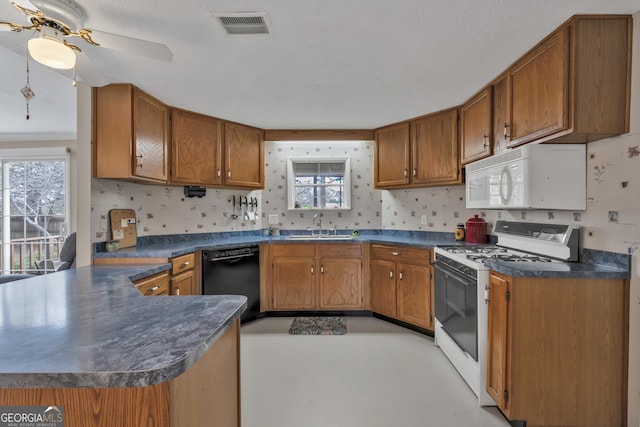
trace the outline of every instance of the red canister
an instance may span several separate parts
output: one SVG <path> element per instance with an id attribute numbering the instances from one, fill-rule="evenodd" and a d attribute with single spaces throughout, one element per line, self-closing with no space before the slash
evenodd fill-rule
<path id="1" fill-rule="evenodd" d="M 487 243 L 488 239 L 487 228 L 488 224 L 483 218 L 479 218 L 478 214 L 473 216 L 475 217 L 467 220 L 466 225 L 466 241 L 469 243 Z"/>

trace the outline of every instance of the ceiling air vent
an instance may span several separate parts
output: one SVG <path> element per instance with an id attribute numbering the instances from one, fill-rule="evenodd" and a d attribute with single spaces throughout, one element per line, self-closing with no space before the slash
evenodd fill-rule
<path id="1" fill-rule="evenodd" d="M 214 13 L 214 15 L 224 27 L 228 34 L 235 35 L 254 35 L 269 34 L 269 31 L 266 18 L 266 13 L 262 12 L 257 13 L 252 12 L 250 13 Z"/>

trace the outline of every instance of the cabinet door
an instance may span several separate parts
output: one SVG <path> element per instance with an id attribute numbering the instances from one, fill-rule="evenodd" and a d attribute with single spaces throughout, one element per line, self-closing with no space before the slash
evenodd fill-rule
<path id="1" fill-rule="evenodd" d="M 276 310 L 292 310 L 311 309 L 315 308 L 315 258 L 273 258 L 273 308 Z"/>
<path id="2" fill-rule="evenodd" d="M 132 86 L 125 84 L 115 84 L 102 87 L 93 88 L 93 171 L 95 178 L 132 178 L 132 145 L 133 117 L 131 113 L 132 109 Z"/>
<path id="3" fill-rule="evenodd" d="M 181 296 L 188 295 L 194 295 L 194 288 L 195 278 L 193 270 L 189 270 L 174 276 L 171 279 L 171 295 Z"/>
<path id="4" fill-rule="evenodd" d="M 371 280 L 371 309 L 375 312 L 392 317 L 396 317 L 397 312 L 396 305 L 396 274 L 395 263 L 383 260 L 371 260 L 370 264 Z"/>
<path id="5" fill-rule="evenodd" d="M 222 121 L 211 117 L 180 110 L 171 110 L 171 117 L 171 183 L 193 185 L 222 185 Z"/>
<path id="6" fill-rule="evenodd" d="M 458 109 L 451 109 L 411 121 L 412 157 L 412 184 L 430 184 L 461 183 L 460 172 L 458 142 Z"/>
<path id="7" fill-rule="evenodd" d="M 162 181 L 167 181 L 167 110 L 166 106 L 154 98 L 135 88 L 133 96 L 134 138 L 134 151 L 136 158 L 133 164 L 133 175 L 144 178 Z"/>
<path id="8" fill-rule="evenodd" d="M 319 309 L 362 309 L 362 272 L 360 259 L 320 259 L 320 266 L 319 293 Z"/>
<path id="9" fill-rule="evenodd" d="M 478 160 L 488 156 L 492 154 L 492 143 L 493 139 L 492 128 L 492 117 L 491 113 L 492 105 L 492 91 L 491 87 L 487 87 L 481 92 L 464 105 L 461 109 L 461 128 L 462 132 L 461 139 L 461 163 L 464 164 Z"/>
<path id="10" fill-rule="evenodd" d="M 260 129 L 247 126 L 235 123 L 225 122 L 224 129 L 226 174 L 225 183 L 229 186 L 251 188 L 263 188 L 264 184 L 263 159 L 263 154 L 264 132 Z"/>
<path id="11" fill-rule="evenodd" d="M 507 415 L 507 406 L 508 400 L 506 399 L 508 371 L 508 349 L 509 341 L 508 302 L 507 297 L 509 289 L 509 283 L 507 279 L 492 273 L 489 278 L 488 326 L 487 349 L 487 383 L 486 388 L 488 393 L 503 411 Z"/>
<path id="12" fill-rule="evenodd" d="M 510 147 L 535 140 L 568 128 L 569 124 L 569 28 L 564 28 L 551 36 L 536 49 L 517 63 L 510 71 L 510 104 L 511 108 Z"/>
<path id="13" fill-rule="evenodd" d="M 509 128 L 510 128 L 509 87 L 509 74 L 505 74 L 493 84 L 492 105 L 493 103 L 492 131 L 494 144 L 493 145 L 493 153 L 496 154 L 506 150 L 510 140 Z"/>
<path id="14" fill-rule="evenodd" d="M 409 135 L 410 129 L 408 121 L 376 130 L 375 135 L 374 178 L 376 188 L 383 188 L 409 184 L 409 158 L 410 152 L 409 148 L 410 140 Z"/>
<path id="15" fill-rule="evenodd" d="M 429 267 L 419 266 L 408 264 L 398 264 L 397 291 L 397 317 L 401 320 L 423 328 L 432 329 L 431 294 L 431 280 Z"/>

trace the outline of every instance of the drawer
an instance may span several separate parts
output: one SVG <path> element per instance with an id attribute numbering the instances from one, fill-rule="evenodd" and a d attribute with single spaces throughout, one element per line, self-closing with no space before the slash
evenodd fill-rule
<path id="1" fill-rule="evenodd" d="M 146 296 L 150 296 L 169 295 L 170 288 L 169 287 L 169 274 L 165 271 L 134 282 L 135 286 L 142 295 Z"/>
<path id="2" fill-rule="evenodd" d="M 362 258 L 362 244 L 332 244 L 322 243 L 318 245 L 318 250 L 320 258 L 333 258 L 337 257 L 344 258 Z"/>
<path id="3" fill-rule="evenodd" d="M 429 265 L 431 262 L 431 249 L 400 246 L 376 245 L 375 244 L 371 246 L 371 259 L 378 259 L 394 261 L 419 265 Z"/>
<path id="4" fill-rule="evenodd" d="M 171 274 L 174 275 L 187 270 L 193 269 L 195 265 L 195 258 L 194 253 L 190 253 L 184 255 L 173 258 L 171 260 L 172 265 Z"/>
<path id="5" fill-rule="evenodd" d="M 274 244 L 272 248 L 272 257 L 315 257 L 315 245 L 311 243 L 309 244 L 288 244 Z"/>

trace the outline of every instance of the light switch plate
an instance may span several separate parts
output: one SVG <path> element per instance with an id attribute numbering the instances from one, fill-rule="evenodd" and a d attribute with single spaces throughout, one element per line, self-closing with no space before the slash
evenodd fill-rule
<path id="1" fill-rule="evenodd" d="M 277 214 L 273 214 L 268 216 L 268 224 L 271 225 L 278 225 L 278 216 Z"/>
<path id="2" fill-rule="evenodd" d="M 421 225 L 427 225 L 428 221 L 427 215 L 421 215 Z"/>

